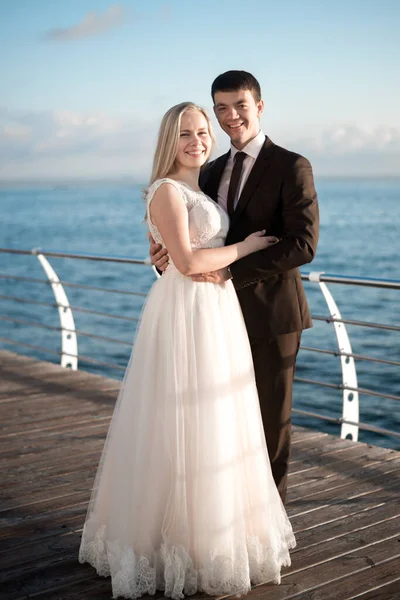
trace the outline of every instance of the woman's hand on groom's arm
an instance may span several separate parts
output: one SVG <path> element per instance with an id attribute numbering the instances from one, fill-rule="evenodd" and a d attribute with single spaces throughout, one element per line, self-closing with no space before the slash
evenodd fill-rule
<path id="1" fill-rule="evenodd" d="M 152 264 L 161 272 L 165 271 L 169 263 L 169 257 L 167 249 L 162 247 L 161 244 L 157 244 L 151 234 L 149 232 L 148 236 L 150 243 L 150 248 L 149 252 Z M 222 269 L 208 273 L 203 273 L 192 276 L 192 280 L 198 282 L 208 282 L 216 284 L 222 284 L 233 277 L 227 267 Z"/>
<path id="2" fill-rule="evenodd" d="M 217 284 L 223 284 L 228 280 L 232 278 L 232 276 L 228 268 L 224 268 L 216 271 L 194 275 L 191 277 L 193 281 L 198 282 L 207 282 Z"/>

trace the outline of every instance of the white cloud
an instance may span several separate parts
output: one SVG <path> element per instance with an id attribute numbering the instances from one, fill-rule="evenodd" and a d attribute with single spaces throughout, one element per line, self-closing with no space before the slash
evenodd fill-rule
<path id="1" fill-rule="evenodd" d="M 118 3 L 107 8 L 103 14 L 92 11 L 87 14 L 80 23 L 66 28 L 58 28 L 50 30 L 44 35 L 44 39 L 54 41 L 68 41 L 80 39 L 97 35 L 122 24 L 125 14 L 124 8 Z"/>
<path id="2" fill-rule="evenodd" d="M 334 129 L 330 129 L 323 131 L 315 138 L 303 141 L 311 148 L 322 153 L 331 153 L 335 155 L 350 154 L 355 152 L 366 153 L 384 151 L 400 151 L 400 131 L 393 127 L 384 126 L 377 128 L 362 127 L 354 125 L 344 125 Z"/>
<path id="3" fill-rule="evenodd" d="M 400 176 L 400 130 L 394 127 L 385 126 L 377 127 L 362 126 L 353 124 L 345 124 L 334 128 L 326 129 L 317 133 L 313 136 L 299 137 L 286 135 L 284 139 L 279 139 L 279 135 L 274 134 L 273 138 L 275 142 L 299 153 L 310 159 L 315 173 L 320 175 L 363 176 Z"/>
<path id="4" fill-rule="evenodd" d="M 29 137 L 31 131 L 30 128 L 19 123 L 11 122 L 3 126 L 2 134 L 6 138 L 14 139 L 17 138 L 25 138 Z"/>
<path id="5" fill-rule="evenodd" d="M 92 178 L 127 176 L 144 182 L 149 175 L 161 114 L 156 114 L 147 122 L 136 116 L 117 117 L 101 112 L 85 113 L 63 110 L 23 113 L 2 109 L 0 113 L 0 179 L 63 178 L 83 177 Z M 311 160 L 316 175 L 400 175 L 400 131 L 394 128 L 384 127 L 376 129 L 351 125 L 344 125 L 320 133 L 312 137 L 299 139 L 295 137 L 284 139 L 271 134 L 275 142 L 306 156 Z M 226 151 L 228 145 L 226 136 L 217 128 L 218 145 L 216 155 Z"/>
<path id="6" fill-rule="evenodd" d="M 122 175 L 140 179 L 147 176 L 150 168 L 157 132 L 158 122 L 148 122 L 130 117 L 115 118 L 100 112 L 88 114 L 66 111 L 51 111 L 39 113 L 19 114 L 0 110 L 0 179 L 8 179 L 82 177 L 102 177 Z M 18 137 L 8 135 L 12 124 L 12 131 L 24 130 L 30 134 Z"/>

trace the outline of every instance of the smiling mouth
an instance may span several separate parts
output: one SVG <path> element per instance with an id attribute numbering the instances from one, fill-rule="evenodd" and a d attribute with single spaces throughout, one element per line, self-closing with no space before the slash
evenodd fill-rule
<path id="1" fill-rule="evenodd" d="M 189 155 L 190 156 L 197 157 L 203 155 L 205 151 L 203 150 L 201 151 L 191 152 L 187 152 L 185 153 Z"/>
<path id="2" fill-rule="evenodd" d="M 232 125 L 228 125 L 228 128 L 231 130 L 237 130 L 241 128 L 244 123 L 243 122 L 238 124 Z"/>

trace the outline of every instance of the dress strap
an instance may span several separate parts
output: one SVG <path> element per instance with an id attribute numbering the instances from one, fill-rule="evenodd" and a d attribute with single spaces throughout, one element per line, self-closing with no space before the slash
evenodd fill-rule
<path id="1" fill-rule="evenodd" d="M 162 184 L 167 183 L 172 184 L 180 193 L 186 205 L 186 200 L 184 192 L 183 187 L 180 183 L 170 178 L 162 178 L 155 181 L 148 187 L 146 195 L 147 216 L 147 220 L 153 225 L 150 218 L 150 212 L 149 208 L 152 200 L 156 191 Z"/>

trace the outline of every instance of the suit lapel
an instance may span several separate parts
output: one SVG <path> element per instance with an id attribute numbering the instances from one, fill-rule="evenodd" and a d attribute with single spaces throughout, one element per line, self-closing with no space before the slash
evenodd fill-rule
<path id="1" fill-rule="evenodd" d="M 203 191 L 209 196 L 216 202 L 218 202 L 218 190 L 221 178 L 231 151 L 227 151 L 229 152 L 225 154 L 216 159 L 212 166 L 210 167 L 210 171 L 208 179 L 206 181 Z"/>
<path id="2" fill-rule="evenodd" d="M 274 145 L 270 139 L 266 137 L 265 143 L 261 149 L 252 169 L 245 184 L 234 212 L 231 221 L 231 227 L 236 223 L 257 187 L 260 180 L 268 167 L 268 161 L 272 152 Z"/>

